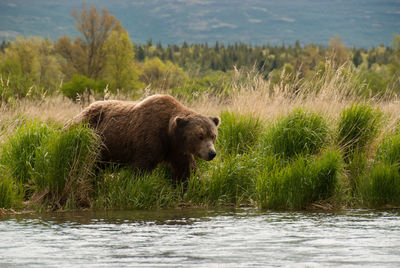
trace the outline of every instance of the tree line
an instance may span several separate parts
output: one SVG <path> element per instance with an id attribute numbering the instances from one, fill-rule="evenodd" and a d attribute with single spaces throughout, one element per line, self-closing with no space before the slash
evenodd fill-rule
<path id="1" fill-rule="evenodd" d="M 360 78 L 374 91 L 385 91 L 389 87 L 397 93 L 400 89 L 400 35 L 395 35 L 392 47 L 382 46 L 367 49 L 363 48 L 346 48 L 339 37 L 333 37 L 327 46 L 311 44 L 302 47 L 298 41 L 293 45 L 272 46 L 268 44 L 254 46 L 242 43 L 226 44 L 218 42 L 211 45 L 207 43 L 199 44 L 163 45 L 158 41 L 155 45 L 150 38 L 145 44 L 134 44 L 119 20 L 105 9 L 98 10 L 93 6 L 83 6 L 81 10 L 75 10 L 71 12 L 80 35 L 73 39 L 68 36 L 61 37 L 56 42 L 38 37 L 18 38 L 11 42 L 3 42 L 0 46 L 0 93 L 2 104 L 10 98 L 49 94 L 59 91 L 74 100 L 88 90 L 101 95 L 106 91 L 135 95 L 145 88 L 154 88 L 182 92 L 196 86 L 207 88 L 225 87 L 224 81 L 229 77 L 234 69 L 254 69 L 272 82 L 279 80 L 281 72 L 300 79 L 307 79 L 324 69 L 327 62 L 332 66 L 340 67 L 345 64 L 355 72 L 359 73 Z"/>

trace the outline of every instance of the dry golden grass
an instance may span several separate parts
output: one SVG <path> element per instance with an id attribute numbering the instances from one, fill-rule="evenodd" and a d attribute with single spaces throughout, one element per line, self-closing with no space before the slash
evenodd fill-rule
<path id="1" fill-rule="evenodd" d="M 267 121 L 271 121 L 287 113 L 296 107 L 302 107 L 314 112 L 322 113 L 329 121 L 334 122 L 342 110 L 353 103 L 364 102 L 366 100 L 358 96 L 351 76 L 342 73 L 345 66 L 337 68 L 329 68 L 322 76 L 313 78 L 306 83 L 295 77 L 294 82 L 289 84 L 282 82 L 273 86 L 255 71 L 244 72 L 236 69 L 232 85 L 232 93 L 227 97 L 209 96 L 205 95 L 193 102 L 181 101 L 193 109 L 203 114 L 216 115 L 225 110 L 254 115 Z M 0 137 L 11 131 L 21 118 L 55 122 L 63 124 L 80 112 L 84 106 L 79 103 L 75 103 L 64 97 L 57 95 L 38 100 L 24 99 L 16 102 L 12 105 L 0 107 Z M 400 119 L 400 100 L 394 96 L 386 96 L 380 99 L 372 98 L 368 99 L 368 103 L 382 110 L 387 116 L 384 133 L 391 130 Z M 110 99 L 127 99 L 122 96 L 111 96 Z M 285 81 L 286 75 L 282 72 L 281 81 Z M 145 98 L 148 92 L 138 99 Z"/>
<path id="2" fill-rule="evenodd" d="M 395 96 L 384 95 L 379 98 L 369 98 L 368 100 L 358 95 L 351 80 L 341 75 L 342 71 L 339 67 L 339 69 L 327 73 L 322 77 L 317 77 L 310 81 L 302 83 L 297 79 L 293 84 L 287 85 L 282 83 L 273 86 L 259 75 L 247 75 L 245 81 L 238 79 L 234 81 L 232 86 L 233 92 L 228 99 L 211 98 L 206 96 L 196 102 L 191 104 L 194 109 L 200 112 L 208 114 L 217 114 L 224 110 L 252 114 L 266 120 L 273 120 L 286 114 L 296 107 L 302 107 L 311 111 L 319 113 L 325 116 L 331 121 L 336 120 L 341 111 L 353 103 L 366 102 L 373 106 L 382 110 L 387 117 L 387 121 L 385 127 L 386 131 L 391 130 L 400 119 L 400 100 Z M 236 70 L 236 77 L 243 77 L 244 74 Z M 317 93 L 315 88 L 318 88 Z"/>
<path id="3" fill-rule="evenodd" d="M 0 121 L 18 117 L 22 116 L 28 119 L 36 119 L 44 121 L 54 121 L 62 123 L 65 122 L 76 114 L 81 110 L 81 105 L 73 102 L 68 99 L 61 96 L 55 96 L 53 97 L 48 97 L 43 100 L 39 100 L 25 99 L 18 101 L 11 106 L 5 107 L 2 108 L 0 117 Z"/>

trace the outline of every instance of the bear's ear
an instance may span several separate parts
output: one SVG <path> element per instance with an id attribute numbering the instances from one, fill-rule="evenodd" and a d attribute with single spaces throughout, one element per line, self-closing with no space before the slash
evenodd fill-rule
<path id="1" fill-rule="evenodd" d="M 214 122 L 217 127 L 220 125 L 221 121 L 222 120 L 218 117 L 210 117 L 210 119 Z"/>
<path id="2" fill-rule="evenodd" d="M 174 121 L 177 127 L 184 127 L 189 121 L 189 119 L 185 117 L 176 116 L 174 119 Z"/>

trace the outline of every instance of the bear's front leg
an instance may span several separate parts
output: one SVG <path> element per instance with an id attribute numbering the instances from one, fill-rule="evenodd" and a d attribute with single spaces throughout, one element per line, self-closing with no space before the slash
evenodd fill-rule
<path id="1" fill-rule="evenodd" d="M 195 160 L 193 156 L 194 155 L 183 155 L 178 157 L 176 157 L 173 162 L 172 160 L 171 166 L 173 170 L 175 180 L 178 182 L 185 182 L 189 179 L 191 172 L 195 173 L 197 169 L 196 161 Z"/>

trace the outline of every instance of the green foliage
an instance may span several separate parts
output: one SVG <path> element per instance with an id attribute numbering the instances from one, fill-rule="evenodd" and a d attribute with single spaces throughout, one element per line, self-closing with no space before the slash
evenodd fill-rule
<path id="1" fill-rule="evenodd" d="M 338 144 L 342 147 L 345 155 L 345 160 L 348 161 L 351 154 L 357 151 L 361 152 L 375 139 L 379 132 L 382 120 L 382 113 L 368 105 L 364 104 L 357 104 L 345 109 L 341 114 L 338 122 L 337 139 Z"/>
<path id="2" fill-rule="evenodd" d="M 395 206 L 400 206 L 400 176 L 398 166 L 388 164 L 390 163 L 382 162 L 375 165 L 372 169 L 369 174 L 365 176 L 361 183 L 360 187 L 360 191 L 361 199 L 364 205 L 371 207 L 382 207 L 386 205 Z"/>
<path id="3" fill-rule="evenodd" d="M 363 94 L 367 96 L 371 96 L 382 95 L 386 93 L 387 93 L 389 85 L 390 85 L 391 81 L 381 74 L 376 72 L 372 72 L 371 71 L 367 72 L 362 72 L 359 79 L 362 84 L 366 85 L 366 89 Z"/>
<path id="4" fill-rule="evenodd" d="M 25 39 L 18 37 L 16 41 L 10 43 L 9 47 L 5 49 L 4 60 L 0 60 L 0 74 L 4 80 L 9 79 L 12 92 L 8 92 L 12 95 L 20 98 L 29 95 L 31 96 L 35 94 L 39 96 L 43 94 L 55 92 L 59 83 L 61 74 L 59 64 L 56 57 L 53 42 L 49 39 L 44 40 L 36 37 L 32 37 Z"/>
<path id="5" fill-rule="evenodd" d="M 283 168 L 279 168 L 279 165 L 270 165 L 264 172 L 260 173 L 257 179 L 257 189 L 259 205 L 263 208 L 282 209 L 304 209 L 306 206 L 318 201 L 332 198 L 338 186 L 341 169 L 341 156 L 339 152 L 333 151 L 327 151 L 318 158 L 308 158 L 304 156 L 299 156 L 292 162 Z"/>
<path id="6" fill-rule="evenodd" d="M 368 158 L 365 152 L 358 152 L 351 154 L 347 159 L 346 158 L 347 162 L 346 168 L 348 173 L 348 181 L 350 193 L 350 197 L 354 199 L 353 201 L 357 199 L 358 197 L 357 195 L 359 191 L 360 183 L 363 178 L 368 170 L 369 167 Z"/>
<path id="7" fill-rule="evenodd" d="M 264 139 L 264 146 L 263 150 L 266 152 L 272 152 L 272 153 L 285 158 L 291 158 L 301 154 L 317 154 L 325 144 L 328 138 L 329 130 L 328 126 L 324 118 L 320 115 L 302 110 L 298 108 L 293 110 L 285 117 L 278 120 L 276 124 L 269 128 L 266 133 Z"/>
<path id="8" fill-rule="evenodd" d="M 200 78 L 193 78 L 187 79 L 183 82 L 172 88 L 171 89 L 171 94 L 175 96 L 179 99 L 185 99 L 191 101 L 198 99 L 198 98 L 206 95 L 217 96 L 228 96 L 231 91 L 231 87 L 230 82 L 232 78 L 229 72 L 225 73 L 223 72 L 217 71 Z"/>
<path id="9" fill-rule="evenodd" d="M 368 173 L 365 173 L 360 183 L 359 193 L 363 204 L 369 207 L 396 206 L 400 206 L 400 137 L 399 133 L 394 135 L 390 135 L 384 138 L 377 151 L 374 164 L 371 168 Z"/>
<path id="10" fill-rule="evenodd" d="M 243 115 L 227 112 L 229 111 L 225 111 L 221 113 L 221 121 L 222 123 L 218 130 L 217 148 L 223 153 L 228 154 L 241 154 L 252 151 L 259 140 L 260 133 L 262 133 L 263 127 L 262 123 L 259 118 L 251 115 Z"/>
<path id="11" fill-rule="evenodd" d="M 103 93 L 105 88 L 106 88 L 106 83 L 103 81 L 97 81 L 97 82 L 83 75 L 76 75 L 68 82 L 63 84 L 61 91 L 65 96 L 75 101 L 86 92 L 90 92 L 92 90 L 95 92 L 99 93 Z"/>
<path id="12" fill-rule="evenodd" d="M 250 203 L 255 192 L 255 180 L 257 171 L 259 167 L 257 160 L 250 155 L 246 154 L 242 155 L 225 155 L 222 160 L 219 158 L 205 170 L 199 171 L 201 177 L 192 177 L 189 182 L 185 198 L 185 200 L 196 204 L 215 205 L 239 205 L 245 203 Z"/>
<path id="13" fill-rule="evenodd" d="M 177 65 L 169 61 L 163 62 L 157 57 L 150 59 L 146 59 L 142 67 L 142 72 L 140 78 L 146 85 L 150 85 L 154 89 L 169 89 L 175 87 L 187 78 L 187 74 Z"/>
<path id="14" fill-rule="evenodd" d="M 23 184 L 31 183 L 34 175 L 36 158 L 37 154 L 36 149 L 47 141 L 48 137 L 54 133 L 54 129 L 43 123 L 38 121 L 31 121 L 33 122 L 28 122 L 24 125 L 18 128 L 14 133 L 2 146 L 2 150 L 0 153 L 0 163 L 7 167 L 10 172 L 10 176 L 17 182 Z"/>
<path id="15" fill-rule="evenodd" d="M 85 4 L 80 11 L 74 10 L 71 13 L 76 22 L 76 28 L 83 35 L 80 37 L 76 37 L 73 42 L 68 36 L 59 37 L 55 47 L 57 51 L 63 59 L 62 70 L 64 74 L 67 78 L 71 78 L 73 75 L 80 74 L 95 80 L 100 80 L 105 68 L 107 59 L 107 55 L 105 47 L 105 43 L 112 31 L 122 31 L 122 27 L 118 19 L 109 13 L 107 9 L 101 9 L 101 15 L 93 5 L 89 8 Z"/>
<path id="16" fill-rule="evenodd" d="M 376 158 L 375 156 L 375 161 L 379 161 L 398 166 L 400 167 L 400 134 L 395 134 L 397 135 L 390 135 L 384 138 L 382 142 L 377 151 Z"/>
<path id="17" fill-rule="evenodd" d="M 296 72 L 293 66 L 289 63 L 285 63 L 283 67 L 279 69 L 276 69 L 270 72 L 269 75 L 270 85 L 272 89 L 275 85 L 279 85 L 283 88 L 293 86 L 296 76 Z"/>
<path id="18" fill-rule="evenodd" d="M 138 209 L 143 209 L 169 207 L 176 205 L 178 200 L 179 191 L 172 186 L 170 181 L 166 180 L 167 174 L 166 170 L 162 168 L 158 168 L 151 173 L 142 173 L 129 169 L 122 169 L 112 168 L 105 171 L 103 175 L 98 178 L 96 182 L 96 193 L 93 198 L 93 207 L 102 208 Z"/>
<path id="19" fill-rule="evenodd" d="M 329 45 L 327 53 L 331 61 L 338 67 L 342 65 L 348 60 L 349 60 L 349 52 L 344 45 L 341 38 L 339 36 L 335 36 L 329 40 Z"/>
<path id="20" fill-rule="evenodd" d="M 23 196 L 16 183 L 6 171 L 5 168 L 0 166 L 0 208 L 14 208 L 19 207 L 23 200 Z"/>
<path id="21" fill-rule="evenodd" d="M 129 35 L 126 31 L 120 30 L 122 31 L 113 31 L 104 43 L 104 50 L 107 58 L 104 74 L 105 79 L 109 82 L 111 92 L 115 93 L 119 90 L 134 96 L 135 91 L 143 85 L 139 80 L 140 73 L 137 66 L 135 65 L 134 58 L 133 45 L 130 40 Z"/>
<path id="22" fill-rule="evenodd" d="M 45 144 L 36 148 L 35 174 L 34 183 L 37 191 L 43 199 L 42 201 L 53 207 L 63 207 L 68 201 L 73 206 L 90 206 L 90 194 L 92 190 L 91 179 L 93 175 L 95 161 L 97 160 L 100 150 L 100 141 L 98 136 L 90 129 L 83 126 L 76 126 L 68 129 L 67 131 L 54 133 Z"/>

